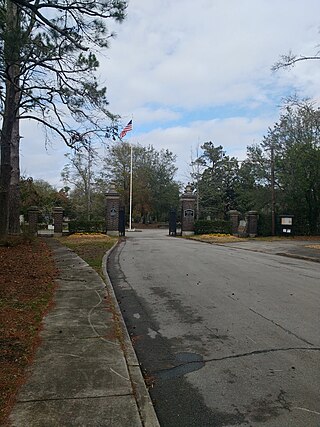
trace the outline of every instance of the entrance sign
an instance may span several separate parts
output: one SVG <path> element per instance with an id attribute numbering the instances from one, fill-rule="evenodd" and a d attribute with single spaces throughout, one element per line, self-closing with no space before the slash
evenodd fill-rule
<path id="1" fill-rule="evenodd" d="M 184 212 L 184 216 L 187 217 L 194 217 L 194 210 L 192 209 L 186 209 Z"/>
<path id="2" fill-rule="evenodd" d="M 282 235 L 293 235 L 293 220 L 294 216 L 292 215 L 286 214 L 282 214 L 284 215 L 280 215 L 280 231 Z"/>
<path id="3" fill-rule="evenodd" d="M 281 225 L 292 225 L 292 217 L 282 217 L 281 220 Z"/>

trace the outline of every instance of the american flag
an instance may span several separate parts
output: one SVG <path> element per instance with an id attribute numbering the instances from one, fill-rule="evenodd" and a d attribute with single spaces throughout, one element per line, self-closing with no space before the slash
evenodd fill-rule
<path id="1" fill-rule="evenodd" d="M 132 121 L 131 119 L 128 123 L 123 129 L 120 134 L 120 138 L 123 138 L 127 133 L 128 132 L 132 130 Z"/>

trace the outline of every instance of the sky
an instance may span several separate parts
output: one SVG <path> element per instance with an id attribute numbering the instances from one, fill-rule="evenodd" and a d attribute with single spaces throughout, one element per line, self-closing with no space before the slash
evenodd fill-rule
<path id="1" fill-rule="evenodd" d="M 320 61 L 302 61 L 293 68 L 272 72 L 271 67 L 281 56 L 291 51 L 298 55 L 314 55 L 320 48 L 320 0 L 130 0 L 126 19 L 120 24 L 109 22 L 108 27 L 117 34 L 110 42 L 110 49 L 100 54 L 99 80 L 106 86 L 110 110 L 120 115 L 123 126 L 133 118 L 133 131 L 127 134 L 126 141 L 144 146 L 153 145 L 156 150 L 169 149 L 177 156 L 177 179 L 185 183 L 190 181 L 190 161 L 196 157 L 197 148 L 207 141 L 212 141 L 215 146 L 222 145 L 227 154 L 241 160 L 245 158 L 247 146 L 261 142 L 263 137 L 278 119 L 281 105 L 285 97 L 295 94 L 313 99 L 316 105 L 320 105 Z M 59 174 L 67 160 L 63 155 L 69 151 L 60 140 L 46 146 L 43 132 L 39 126 L 28 122 L 22 124 L 21 163 L 21 173 L 36 179 L 43 179 L 60 189 L 63 185 Z"/>

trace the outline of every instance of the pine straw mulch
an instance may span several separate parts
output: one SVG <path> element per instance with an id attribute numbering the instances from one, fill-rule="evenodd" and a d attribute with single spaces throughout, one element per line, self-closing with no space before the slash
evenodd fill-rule
<path id="1" fill-rule="evenodd" d="M 320 244 L 314 244 L 312 245 L 307 245 L 304 247 L 309 248 L 320 250 Z"/>
<path id="2" fill-rule="evenodd" d="M 208 243 L 231 243 L 244 241 L 248 240 L 244 238 L 240 238 L 232 235 L 226 234 L 218 234 L 214 233 L 216 234 L 204 234 L 196 235 L 186 236 L 186 238 L 191 240 L 195 240 Z"/>
<path id="3" fill-rule="evenodd" d="M 55 288 L 54 280 L 57 274 L 54 264 L 51 251 L 43 241 L 36 239 L 34 241 L 13 243 L 13 246 L 0 246 L 0 373 L 0 425 L 8 425 L 8 416 L 14 404 L 19 387 L 24 383 L 26 374 L 26 367 L 31 363 L 40 340 L 39 335 L 42 319 L 52 302 Z"/>
<path id="4" fill-rule="evenodd" d="M 197 235 L 187 236 L 186 239 L 197 240 L 202 242 L 213 243 L 222 243 L 220 244 L 229 243 L 233 243 L 251 241 L 276 242 L 274 241 L 304 241 L 309 242 L 312 244 L 304 246 L 308 248 L 320 249 L 320 236 L 294 236 L 290 237 L 284 236 L 274 236 L 262 237 L 260 236 L 252 238 L 246 237 L 244 238 L 226 234 L 204 234 L 202 235 Z M 313 245 L 312 242 L 316 242 Z"/>

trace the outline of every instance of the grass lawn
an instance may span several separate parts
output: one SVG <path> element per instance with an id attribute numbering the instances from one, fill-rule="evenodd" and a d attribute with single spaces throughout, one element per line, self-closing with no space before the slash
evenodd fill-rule
<path id="1" fill-rule="evenodd" d="M 118 237 L 111 237 L 104 234 L 93 234 L 77 233 L 66 237 L 62 237 L 58 239 L 62 244 L 69 248 L 80 256 L 84 260 L 102 276 L 102 259 L 105 253 L 118 241 Z"/>

